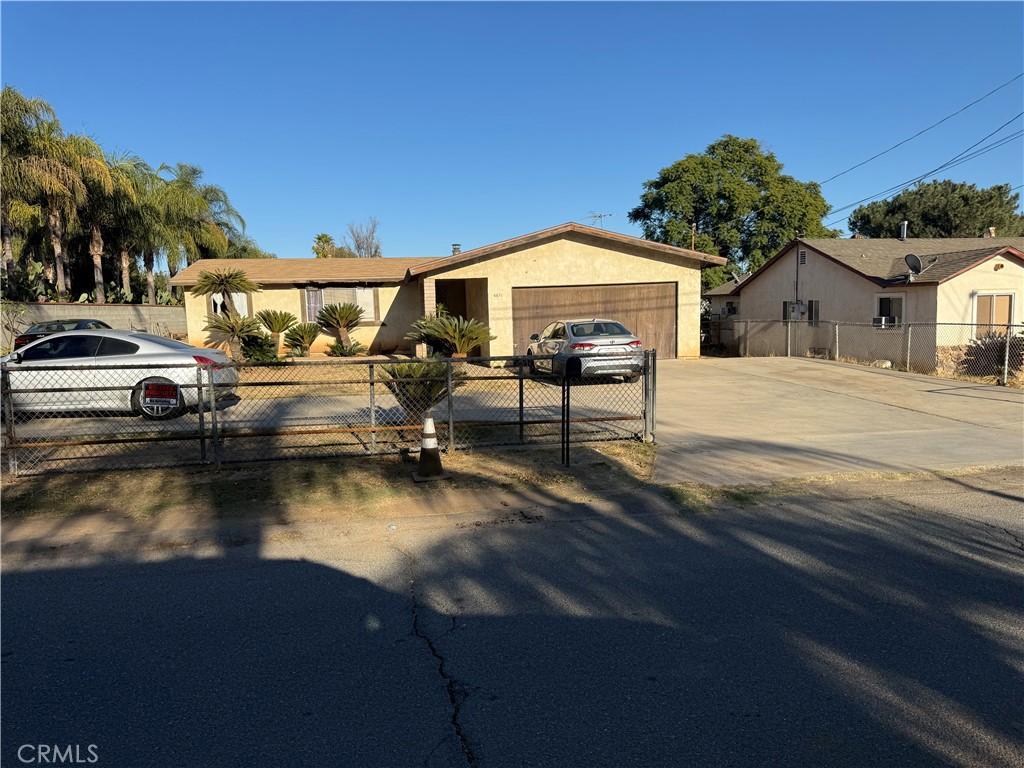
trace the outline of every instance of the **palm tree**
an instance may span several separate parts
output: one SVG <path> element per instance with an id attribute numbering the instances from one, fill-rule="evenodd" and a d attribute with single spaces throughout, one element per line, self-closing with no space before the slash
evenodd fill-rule
<path id="1" fill-rule="evenodd" d="M 349 332 L 358 325 L 365 311 L 356 304 L 349 303 L 325 305 L 318 314 L 317 321 L 321 327 L 334 333 L 341 344 L 346 347 L 350 345 L 350 337 Z"/>
<path id="2" fill-rule="evenodd" d="M 237 312 L 232 297 L 232 293 L 249 293 L 261 291 L 260 286 L 249 279 L 242 269 L 228 269 L 201 272 L 190 292 L 195 296 L 208 296 L 216 294 L 221 294 L 227 315 Z"/>
<path id="3" fill-rule="evenodd" d="M 277 354 L 280 356 L 281 352 L 281 343 L 282 335 L 298 323 L 296 316 L 290 312 L 270 309 L 266 309 L 256 313 L 256 317 L 263 326 L 270 332 Z"/>
<path id="4" fill-rule="evenodd" d="M 41 209 L 37 202 L 44 191 L 61 189 L 66 190 L 70 182 L 69 175 L 62 165 L 49 162 L 33 151 L 33 138 L 44 123 L 56 121 L 55 113 L 50 105 L 39 99 L 29 99 L 8 85 L 0 95 L 0 184 L 4 192 L 0 200 L 0 229 L 2 233 L 2 268 L 9 278 L 14 272 L 13 238 L 16 232 L 22 231 L 27 223 L 41 218 Z"/>
<path id="5" fill-rule="evenodd" d="M 127 220 L 137 202 L 137 196 L 133 172 L 138 159 L 125 155 L 102 158 L 105 168 L 105 174 L 94 174 L 86 179 L 88 198 L 79 211 L 79 218 L 89 234 L 89 251 L 93 268 L 95 302 L 101 304 L 105 303 L 105 284 L 103 274 L 104 230 L 112 235 L 121 222 Z"/>
<path id="6" fill-rule="evenodd" d="M 198 167 L 178 162 L 175 166 L 161 165 L 157 172 L 165 183 L 162 189 L 162 208 L 166 230 L 172 242 L 165 252 L 169 273 L 173 276 L 184 264 L 189 264 L 201 258 L 218 258 L 225 255 L 231 239 L 239 239 L 244 236 L 245 221 L 231 204 L 223 189 L 215 185 L 201 183 L 202 172 Z"/>
<path id="7" fill-rule="evenodd" d="M 228 313 L 208 316 L 204 330 L 210 333 L 210 338 L 213 343 L 219 346 L 226 346 L 230 357 L 237 361 L 242 359 L 242 344 L 246 339 L 261 336 L 262 332 L 260 322 L 255 318 L 241 316 L 232 310 Z"/>
<path id="8" fill-rule="evenodd" d="M 332 236 L 326 233 L 320 233 L 315 236 L 312 250 L 316 258 L 334 258 L 336 245 Z"/>

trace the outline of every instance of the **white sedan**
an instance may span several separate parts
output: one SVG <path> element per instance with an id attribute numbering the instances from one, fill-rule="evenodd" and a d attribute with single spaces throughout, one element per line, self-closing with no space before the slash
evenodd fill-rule
<path id="1" fill-rule="evenodd" d="M 59 332 L 25 346 L 0 359 L 8 376 L 12 404 L 16 411 L 72 412 L 93 411 L 131 412 L 148 419 L 160 420 L 179 417 L 189 408 L 198 406 L 198 374 L 202 379 L 205 404 L 211 373 L 218 399 L 233 393 L 238 380 L 238 372 L 224 352 L 196 347 L 174 340 L 144 333 L 109 330 Z"/>

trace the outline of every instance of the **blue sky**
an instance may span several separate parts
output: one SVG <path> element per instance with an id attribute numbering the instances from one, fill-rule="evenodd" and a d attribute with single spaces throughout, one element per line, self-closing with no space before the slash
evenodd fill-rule
<path id="1" fill-rule="evenodd" d="M 1023 4 L 610 4 L 275 4 L 2 3 L 2 80 L 29 95 L 45 98 L 55 107 L 67 130 L 90 134 L 109 149 L 133 151 L 152 163 L 187 161 L 205 168 L 207 180 L 225 186 L 260 245 L 283 256 L 309 256 L 313 235 L 322 230 L 341 236 L 348 222 L 377 216 L 386 256 L 443 255 L 454 241 L 468 248 L 585 216 L 592 211 L 613 213 L 605 227 L 636 233 L 626 217 L 647 178 L 688 153 L 699 152 L 725 132 L 760 139 L 796 178 L 821 180 L 932 123 L 1022 71 Z M 1024 79 L 884 158 L 823 187 L 836 208 L 918 175 L 960 152 L 1024 108 Z M 948 171 L 950 177 L 983 185 L 1024 182 L 1021 140 Z"/>

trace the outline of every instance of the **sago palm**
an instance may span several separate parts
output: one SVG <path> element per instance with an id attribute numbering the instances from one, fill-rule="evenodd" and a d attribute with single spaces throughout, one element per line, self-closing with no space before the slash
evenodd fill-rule
<path id="1" fill-rule="evenodd" d="M 270 332 L 273 343 L 279 355 L 281 351 L 281 342 L 282 334 L 284 334 L 298 323 L 296 316 L 290 312 L 270 309 L 266 309 L 256 313 L 256 317 L 266 330 Z"/>
<path id="2" fill-rule="evenodd" d="M 353 303 L 325 305 L 318 314 L 317 321 L 321 327 L 334 333 L 341 344 L 345 346 L 350 346 L 350 337 L 349 332 L 358 325 L 364 314 L 364 309 Z"/>
<path id="3" fill-rule="evenodd" d="M 290 328 L 285 334 L 284 338 L 287 345 L 294 351 L 303 356 L 307 355 L 310 349 L 320 335 L 322 331 L 321 327 L 315 323 L 300 323 Z"/>
<path id="4" fill-rule="evenodd" d="M 230 356 L 237 361 L 242 359 L 241 346 L 246 339 L 261 336 L 262 332 L 260 322 L 254 318 L 242 316 L 232 311 L 226 314 L 212 315 L 207 317 L 207 324 L 204 328 L 210 335 L 210 339 L 216 346 L 226 346 Z"/>
<path id="5" fill-rule="evenodd" d="M 417 321 L 406 338 L 415 341 L 429 344 L 443 354 L 454 356 L 466 356 L 474 349 L 496 338 L 491 333 L 489 326 L 474 319 L 468 319 L 445 312 L 437 315 L 424 317 Z"/>
<path id="6" fill-rule="evenodd" d="M 208 296 L 216 294 L 220 294 L 228 314 L 234 313 L 236 309 L 231 294 L 240 293 L 249 293 L 261 291 L 260 286 L 249 279 L 243 270 L 227 268 L 213 271 L 202 271 L 198 277 L 196 283 L 191 290 L 191 294 L 195 296 Z"/>

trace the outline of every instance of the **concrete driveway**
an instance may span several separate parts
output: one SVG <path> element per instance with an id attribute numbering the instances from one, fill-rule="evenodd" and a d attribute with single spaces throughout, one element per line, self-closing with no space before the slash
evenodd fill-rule
<path id="1" fill-rule="evenodd" d="M 696 361 L 663 361 L 658 366 L 658 455 L 655 478 L 658 483 L 700 482 L 721 485 L 764 483 L 788 478 L 841 473 L 946 470 L 962 467 L 1020 465 L 1024 454 L 1024 391 L 803 358 L 707 358 Z"/>

